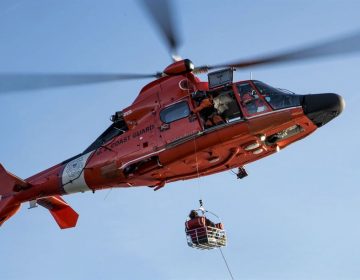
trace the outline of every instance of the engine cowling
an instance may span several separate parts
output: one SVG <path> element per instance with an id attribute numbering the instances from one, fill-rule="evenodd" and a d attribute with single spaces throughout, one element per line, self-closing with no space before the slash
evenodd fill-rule
<path id="1" fill-rule="evenodd" d="M 165 70 L 162 72 L 169 76 L 173 76 L 181 74 L 189 73 L 193 71 L 194 70 L 194 66 L 191 60 L 187 59 L 186 59 L 179 61 L 175 62 L 167 67 L 166 66 Z"/>

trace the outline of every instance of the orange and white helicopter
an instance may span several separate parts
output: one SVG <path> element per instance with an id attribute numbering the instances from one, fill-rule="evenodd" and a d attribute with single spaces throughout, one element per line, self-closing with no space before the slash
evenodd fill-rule
<path id="1" fill-rule="evenodd" d="M 261 65 L 280 63 L 360 51 L 360 34 L 354 34 L 345 37 L 282 53 L 210 66 L 196 66 L 188 59 L 182 59 L 174 55 L 174 61 L 161 72 L 149 75 L 133 74 L 0 74 L 0 91 L 11 91 L 104 82 L 124 79 L 155 78 L 155 80 L 145 85 L 131 105 L 113 114 L 112 123 L 85 151 L 52 167 L 26 179 L 22 179 L 10 173 L 0 164 L 0 225 L 15 214 L 23 202 L 30 202 L 31 207 L 40 205 L 48 209 L 61 229 L 75 227 L 79 215 L 62 199 L 63 195 L 116 187 L 121 188 L 147 186 L 157 190 L 167 183 L 209 175 L 238 167 L 238 179 L 247 176 L 244 165 L 268 156 L 309 135 L 319 128 L 339 115 L 344 108 L 344 100 L 340 95 L 329 93 L 306 95 L 299 95 L 285 90 L 274 88 L 257 80 L 233 81 L 233 70 Z M 179 44 L 172 20 L 171 6 L 169 1 L 144 1 L 144 6 L 153 18 L 165 38 L 171 53 L 175 54 Z M 201 81 L 197 75 L 211 70 L 218 70 L 208 74 L 208 81 Z"/>

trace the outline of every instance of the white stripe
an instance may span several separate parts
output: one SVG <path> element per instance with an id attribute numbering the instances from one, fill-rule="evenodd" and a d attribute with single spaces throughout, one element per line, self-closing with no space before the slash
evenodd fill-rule
<path id="1" fill-rule="evenodd" d="M 157 151 L 149 154 L 147 154 L 144 156 L 142 156 L 133 160 L 127 162 L 122 164 L 118 169 L 122 169 L 126 167 L 130 164 L 134 162 L 136 162 L 140 160 L 148 157 L 162 152 L 166 150 L 165 148 L 162 149 Z"/>
<path id="2" fill-rule="evenodd" d="M 89 153 L 81 156 L 67 163 L 63 171 L 62 178 L 62 185 L 66 193 L 72 193 L 90 191 L 90 189 L 86 183 L 85 180 L 84 175 L 84 171 L 86 164 L 87 160 L 92 153 L 93 152 L 89 152 Z"/>

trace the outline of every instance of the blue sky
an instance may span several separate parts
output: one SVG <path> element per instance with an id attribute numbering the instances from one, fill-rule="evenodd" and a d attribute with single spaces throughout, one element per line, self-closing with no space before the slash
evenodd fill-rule
<path id="1" fill-rule="evenodd" d="M 27 205 L 0 229 L 0 263 L 2 279 L 225 279 L 229 277 L 219 251 L 197 251 L 187 247 L 184 232 L 184 221 L 190 209 L 198 206 L 198 199 L 202 198 L 209 209 L 222 217 L 228 233 L 229 245 L 224 250 L 235 279 L 360 279 L 360 226 L 358 221 L 360 198 L 359 183 L 359 152 L 356 145 L 359 138 L 359 76 L 360 54 L 293 64 L 251 69 L 254 78 L 299 93 L 337 92 L 346 99 L 346 108 L 342 115 L 312 135 L 275 155 L 247 166 L 249 176 L 240 182 L 229 172 L 195 180 L 170 184 L 155 193 L 149 188 L 125 189 L 73 195 L 65 198 L 80 215 L 76 229 L 61 231 L 45 208 L 27 210 Z M 158 33 L 136 1 L 55 1 L 3 0 L 0 4 L 0 72 L 128 72 L 151 73 L 165 68 L 171 61 Z M 179 0 L 175 2 L 183 45 L 179 50 L 181 56 L 191 58 L 196 65 L 226 62 L 236 58 L 244 58 L 313 42 L 360 29 L 360 1 L 309 0 L 245 1 L 201 1 Z M 0 95 L 0 129 L 1 133 L 0 162 L 11 172 L 25 178 L 82 151 L 110 124 L 109 116 L 130 104 L 147 80 Z M 250 70 L 236 72 L 235 80 L 249 79 Z"/>

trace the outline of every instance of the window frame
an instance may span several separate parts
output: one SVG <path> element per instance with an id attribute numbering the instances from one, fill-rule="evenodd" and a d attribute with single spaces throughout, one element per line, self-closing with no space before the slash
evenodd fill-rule
<path id="1" fill-rule="evenodd" d="M 252 83 L 258 93 L 273 111 L 282 110 L 291 108 L 301 106 L 301 95 L 297 94 L 285 89 L 282 89 L 276 88 L 265 83 L 261 81 L 255 80 Z M 277 107 L 279 106 L 274 106 L 275 103 L 271 101 L 266 99 L 266 98 L 262 93 L 258 85 L 258 84 L 261 85 L 269 87 L 270 89 L 274 89 L 274 91 L 277 95 L 282 97 L 283 98 L 288 97 L 292 97 L 296 96 L 299 100 L 299 104 L 294 104 L 290 106 L 285 106 Z M 288 93 L 284 92 L 286 91 L 290 92 Z"/>
<path id="2" fill-rule="evenodd" d="M 254 85 L 253 80 L 244 80 L 246 81 L 242 81 L 235 83 L 234 83 L 237 95 L 239 99 L 240 107 L 244 117 L 247 118 L 260 115 L 274 111 L 273 109 L 265 99 L 260 93 L 256 86 Z M 255 91 L 258 97 L 258 98 L 263 104 L 266 108 L 266 110 L 260 112 L 250 113 L 243 101 L 243 97 L 240 93 L 239 89 L 238 88 L 239 85 L 244 85 L 246 84 L 250 85 L 251 89 Z"/>

